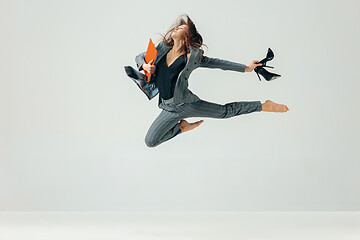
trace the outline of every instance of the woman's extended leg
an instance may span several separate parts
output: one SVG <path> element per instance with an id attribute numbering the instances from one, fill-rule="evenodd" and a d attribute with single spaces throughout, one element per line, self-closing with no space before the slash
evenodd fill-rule
<path id="1" fill-rule="evenodd" d="M 181 133 L 179 120 L 180 121 L 182 117 L 179 114 L 179 113 L 162 110 L 162 111 L 159 115 L 154 121 L 150 127 L 147 133 L 145 138 L 145 142 L 148 147 L 154 147 L 174 137 L 180 133 Z"/>
<path id="2" fill-rule="evenodd" d="M 198 117 L 221 118 L 228 118 L 243 114 L 246 114 L 262 110 L 262 105 L 260 101 L 244 101 L 232 102 L 224 104 L 225 105 L 210 102 L 203 100 L 198 100 L 200 101 L 193 102 L 187 105 L 185 109 L 183 114 L 187 117 Z"/>
<path id="3" fill-rule="evenodd" d="M 184 111 L 183 116 L 184 118 L 191 117 L 199 117 L 222 118 L 228 118 L 243 114 L 247 114 L 253 112 L 259 111 L 276 112 L 286 112 L 289 110 L 287 106 L 282 104 L 278 104 L 268 100 L 263 104 L 259 101 L 248 101 L 232 102 L 222 105 L 202 100 L 188 104 Z M 193 123 L 189 123 L 185 120 L 180 120 L 180 126 L 183 132 L 191 130 L 200 125 L 200 122 L 203 120 Z"/>
<path id="4" fill-rule="evenodd" d="M 191 117 L 198 117 L 221 118 L 228 118 L 239 115 L 253 112 L 258 111 L 262 111 L 262 105 L 260 101 L 247 101 L 231 102 L 223 105 L 201 100 L 185 105 L 187 106 L 184 109 L 182 114 L 183 118 Z M 199 126 L 203 121 L 203 120 L 193 123 L 189 123 L 183 119 L 180 122 L 180 127 L 182 132 L 189 131 Z"/>

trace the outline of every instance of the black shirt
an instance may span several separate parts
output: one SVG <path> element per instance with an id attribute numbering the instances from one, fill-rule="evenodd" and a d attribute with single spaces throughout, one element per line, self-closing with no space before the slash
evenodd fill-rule
<path id="1" fill-rule="evenodd" d="M 162 99 L 166 100 L 172 98 L 173 96 L 176 83 L 179 73 L 182 71 L 186 64 L 185 59 L 185 52 L 184 54 L 180 56 L 168 67 L 166 65 L 166 58 L 167 54 L 162 57 L 162 58 L 157 65 L 156 68 L 157 75 L 156 80 L 156 84 L 159 90 L 159 94 Z"/>

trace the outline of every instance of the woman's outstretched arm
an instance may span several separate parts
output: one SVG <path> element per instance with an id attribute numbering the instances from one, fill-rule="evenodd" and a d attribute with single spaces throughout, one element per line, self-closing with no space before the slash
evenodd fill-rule
<path id="1" fill-rule="evenodd" d="M 245 70 L 247 66 L 244 64 L 234 62 L 218 58 L 213 58 L 203 55 L 202 55 L 199 67 L 212 68 L 218 68 L 224 70 L 228 70 L 241 72 L 245 72 Z"/>

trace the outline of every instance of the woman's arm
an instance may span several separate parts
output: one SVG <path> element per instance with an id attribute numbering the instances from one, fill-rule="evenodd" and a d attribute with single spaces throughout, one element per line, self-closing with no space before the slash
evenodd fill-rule
<path id="1" fill-rule="evenodd" d="M 245 72 L 246 66 L 245 64 L 238 63 L 222 59 L 217 58 L 213 58 L 202 55 L 199 67 L 212 68 L 218 68 L 224 70 L 229 70 L 241 72 Z"/>

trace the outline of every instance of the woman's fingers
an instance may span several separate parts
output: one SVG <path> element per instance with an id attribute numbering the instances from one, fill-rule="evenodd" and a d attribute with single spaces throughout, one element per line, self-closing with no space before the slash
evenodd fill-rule
<path id="1" fill-rule="evenodd" d="M 157 66 L 153 65 L 152 64 L 154 60 L 152 58 L 151 62 L 150 60 L 148 64 L 147 62 L 148 67 L 148 71 L 151 75 L 152 74 L 155 72 L 156 68 L 156 67 Z"/>
<path id="2" fill-rule="evenodd" d="M 258 60 L 254 60 L 253 62 L 254 66 L 255 64 L 257 68 L 257 66 L 261 66 L 264 64 L 260 63 L 259 62 Z"/>
<path id="3" fill-rule="evenodd" d="M 155 65 L 151 65 L 149 66 L 150 70 L 150 73 L 153 74 L 155 72 L 156 68 L 156 66 Z"/>

